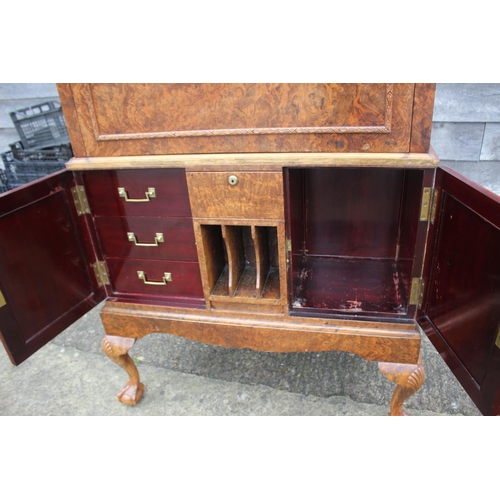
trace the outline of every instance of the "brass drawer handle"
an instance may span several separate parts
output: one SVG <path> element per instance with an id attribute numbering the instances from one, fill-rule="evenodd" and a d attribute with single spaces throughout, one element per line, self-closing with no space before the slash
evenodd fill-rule
<path id="1" fill-rule="evenodd" d="M 153 243 L 138 243 L 137 239 L 134 233 L 132 232 L 128 232 L 127 235 L 129 241 L 134 242 L 135 246 L 149 247 L 158 246 L 159 244 L 164 242 L 164 237 L 162 233 L 156 233 L 156 235 L 154 239 L 156 241 Z"/>
<path id="2" fill-rule="evenodd" d="M 118 187 L 118 193 L 120 197 L 125 198 L 126 203 L 127 202 L 149 202 L 151 198 L 155 198 L 156 196 L 155 188 L 148 188 L 147 192 L 145 192 L 146 198 L 142 199 L 132 199 L 128 198 L 128 195 L 126 190 L 122 187 Z"/>
<path id="3" fill-rule="evenodd" d="M 163 276 L 163 280 L 160 282 L 147 281 L 146 274 L 142 271 L 137 271 L 138 278 L 143 280 L 144 283 L 148 285 L 166 285 L 167 283 L 172 281 L 172 278 L 171 273 L 165 272 Z"/>

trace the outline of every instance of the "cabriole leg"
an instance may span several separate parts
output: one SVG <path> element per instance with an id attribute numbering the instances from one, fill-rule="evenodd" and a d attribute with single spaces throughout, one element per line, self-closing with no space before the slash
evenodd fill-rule
<path id="1" fill-rule="evenodd" d="M 418 391 L 424 382 L 425 376 L 424 368 L 422 364 L 422 359 L 420 354 L 417 364 L 408 364 L 390 363 L 382 362 L 378 364 L 380 371 L 392 382 L 396 383 L 397 386 L 392 397 L 390 411 L 389 415 L 394 416 L 410 415 L 407 411 L 403 409 L 403 404 L 407 399 Z"/>
<path id="2" fill-rule="evenodd" d="M 135 364 L 127 353 L 134 344 L 136 339 L 116 336 L 106 335 L 102 342 L 103 350 L 110 359 L 126 371 L 130 378 L 122 391 L 117 396 L 119 401 L 127 405 L 136 405 L 141 399 L 144 392 L 144 385 L 140 382 L 138 370 Z"/>

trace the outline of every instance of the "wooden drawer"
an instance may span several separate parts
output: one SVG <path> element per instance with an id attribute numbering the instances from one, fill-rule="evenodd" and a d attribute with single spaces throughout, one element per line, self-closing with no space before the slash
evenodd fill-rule
<path id="1" fill-rule="evenodd" d="M 160 296 L 175 298 L 203 298 L 203 292 L 198 262 L 193 262 L 138 260 L 107 259 L 107 264 L 112 288 L 115 293 L 122 294 Z M 170 273 L 171 281 L 165 279 L 165 273 Z M 138 276 L 139 271 L 144 272 L 144 279 Z"/>
<path id="2" fill-rule="evenodd" d="M 99 237 L 106 258 L 157 259 L 188 261 L 197 261 L 197 253 L 192 222 L 192 218 L 182 217 L 104 217 L 96 217 L 95 221 Z M 159 233 L 163 237 L 157 237 Z"/>
<path id="3" fill-rule="evenodd" d="M 190 211 L 189 200 L 184 169 L 144 169 L 142 170 L 111 170 L 86 172 L 84 176 L 86 190 L 91 210 L 94 215 L 101 216 L 167 216 L 190 217 Z M 123 189 L 130 201 L 119 195 L 119 188 Z M 155 193 L 154 197 L 146 195 L 149 189 L 154 187 Z"/>
<path id="4" fill-rule="evenodd" d="M 187 172 L 187 179 L 193 217 L 217 219 L 221 218 L 254 219 L 284 219 L 283 182 L 282 173 L 272 172 Z"/>

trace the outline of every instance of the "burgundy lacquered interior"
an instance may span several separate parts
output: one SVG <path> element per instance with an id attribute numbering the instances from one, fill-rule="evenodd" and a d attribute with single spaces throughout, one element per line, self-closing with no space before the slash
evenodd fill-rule
<path id="1" fill-rule="evenodd" d="M 499 347 L 500 331 L 500 241 L 500 197 L 478 185 L 449 168 L 442 166 L 437 169 L 435 185 L 439 192 L 438 207 L 435 224 L 430 228 L 423 274 L 428 283 L 421 310 L 417 311 L 417 321 L 473 401 L 484 415 L 498 415 L 500 411 L 500 351 Z"/>
<path id="2" fill-rule="evenodd" d="M 26 342 L 40 330 L 90 295 L 91 288 L 82 254 L 73 235 L 73 226 L 66 207 L 65 192 L 61 190 L 34 204 L 29 205 L 1 219 L 0 228 L 3 234 L 8 234 L 9 238 L 2 239 L 0 249 L 3 265 L 3 280 L 9 287 L 9 302 L 16 311 L 23 311 L 17 318 L 21 331 Z M 26 221 L 36 220 L 37 224 L 26 229 Z M 67 276 L 72 276 L 73 282 L 69 286 Z M 23 313 L 30 310 L 30 315 Z"/>
<path id="3" fill-rule="evenodd" d="M 13 363 L 19 364 L 101 301 L 105 295 L 104 289 L 98 288 L 91 273 L 89 262 L 94 262 L 100 258 L 93 243 L 93 235 L 84 219 L 77 216 L 70 189 L 74 184 L 74 174 L 67 171 L 61 171 L 9 192 L 0 197 L 0 233 L 4 236 L 0 240 L 0 288 L 7 303 L 0 310 L 0 336 Z"/>
<path id="4" fill-rule="evenodd" d="M 297 314 L 314 312 L 355 315 L 405 316 L 408 311 L 407 305 L 411 279 L 421 196 L 423 171 L 395 169 L 310 168 L 288 170 L 288 180 L 290 232 L 292 243 L 292 308 Z"/>
<path id="5" fill-rule="evenodd" d="M 474 380 L 478 387 L 482 386 L 491 356 L 495 348 L 495 340 L 499 332 L 500 312 L 498 306 L 500 299 L 500 234 L 499 229 L 452 196 L 445 192 L 442 203 L 441 222 L 441 229 L 437 243 L 436 254 L 430 281 L 427 314 L 433 324 Z"/>

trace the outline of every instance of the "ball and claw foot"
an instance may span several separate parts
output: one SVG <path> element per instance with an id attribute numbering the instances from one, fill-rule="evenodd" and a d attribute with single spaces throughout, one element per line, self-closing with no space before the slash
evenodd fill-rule
<path id="1" fill-rule="evenodd" d="M 132 406 L 136 405 L 142 398 L 144 391 L 144 386 L 142 383 L 136 384 L 132 384 L 130 380 L 129 380 L 126 385 L 123 389 L 117 396 L 118 400 L 122 403 L 127 405 Z"/>
<path id="2" fill-rule="evenodd" d="M 115 363 L 126 371 L 130 378 L 122 391 L 116 396 L 121 403 L 131 406 L 136 405 L 141 399 L 144 392 L 144 386 L 140 381 L 138 370 L 135 364 L 127 353 L 134 344 L 136 339 L 131 338 L 106 335 L 102 342 L 102 348 L 106 355 Z"/>
<path id="3" fill-rule="evenodd" d="M 390 416 L 408 416 L 411 414 L 403 408 L 403 404 L 407 399 L 418 391 L 422 385 L 425 379 L 425 372 L 420 355 L 417 364 L 379 363 L 379 370 L 392 382 L 397 384 L 391 401 Z"/>

